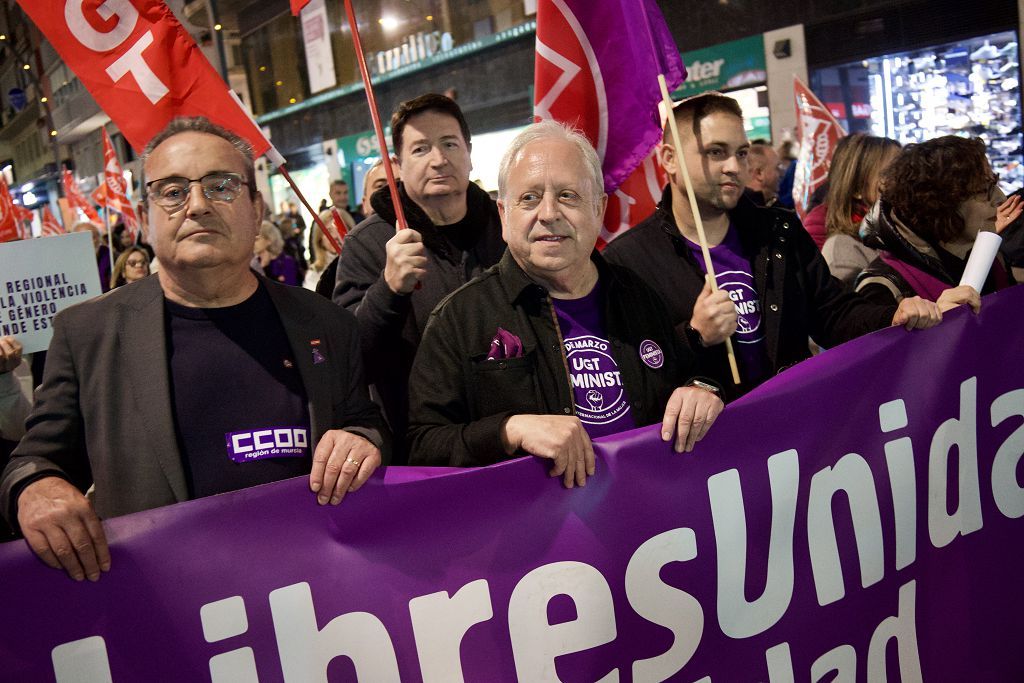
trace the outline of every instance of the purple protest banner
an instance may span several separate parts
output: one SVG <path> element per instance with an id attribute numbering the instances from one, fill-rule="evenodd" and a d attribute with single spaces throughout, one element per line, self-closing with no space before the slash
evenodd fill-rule
<path id="1" fill-rule="evenodd" d="M 109 520 L 113 568 L 96 583 L 76 583 L 39 563 L 20 541 L 0 546 L 1 600 L 6 618 L 0 628 L 0 678 L 4 681 L 362 681 L 746 681 L 845 680 L 1018 681 L 1024 677 L 1023 491 L 1020 462 L 1024 453 L 1024 371 L 1017 359 L 1024 344 L 1024 287 L 986 297 L 980 315 L 955 310 L 939 327 L 925 331 L 885 330 L 824 353 L 780 375 L 729 407 L 692 454 L 673 454 L 652 426 L 598 442 L 598 471 L 583 489 L 564 490 L 539 460 L 524 459 L 476 470 L 423 471 L 396 467 L 335 508 L 317 506 L 302 478 Z"/>

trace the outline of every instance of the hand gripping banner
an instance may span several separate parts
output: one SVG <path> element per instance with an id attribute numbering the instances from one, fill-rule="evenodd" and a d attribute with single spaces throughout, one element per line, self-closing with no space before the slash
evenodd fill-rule
<path id="1" fill-rule="evenodd" d="M 138 681 L 400 681 L 646 682 L 821 681 L 1024 681 L 1024 582 L 1020 578 L 1024 555 L 1024 367 L 1015 359 L 1024 345 L 1024 287 L 985 297 L 980 315 L 957 309 L 938 328 L 911 332 L 893 327 L 831 350 L 785 372 L 729 406 L 692 454 L 673 454 L 654 426 L 597 441 L 598 470 L 585 487 L 568 490 L 546 475 L 546 463 L 527 458 L 476 470 L 393 468 L 335 507 L 318 507 L 304 477 L 107 521 L 113 567 L 96 583 L 76 583 L 37 560 L 22 541 L 0 546 L 0 662 L 0 680 L 99 683 Z"/>

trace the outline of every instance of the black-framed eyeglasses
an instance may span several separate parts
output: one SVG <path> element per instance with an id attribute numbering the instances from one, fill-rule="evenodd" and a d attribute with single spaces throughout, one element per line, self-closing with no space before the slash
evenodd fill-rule
<path id="1" fill-rule="evenodd" d="M 146 183 L 147 198 L 164 209 L 173 210 L 180 208 L 186 204 L 192 183 L 199 183 L 206 199 L 212 201 L 230 203 L 238 198 L 244 187 L 248 187 L 251 193 L 255 187 L 240 174 L 228 172 L 215 172 L 206 175 L 199 179 L 190 179 L 182 177 L 167 177 Z"/>

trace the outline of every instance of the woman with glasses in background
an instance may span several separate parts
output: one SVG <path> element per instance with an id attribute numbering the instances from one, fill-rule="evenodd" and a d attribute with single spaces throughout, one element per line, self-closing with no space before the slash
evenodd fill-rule
<path id="1" fill-rule="evenodd" d="M 130 246 L 123 251 L 116 261 L 110 280 L 110 288 L 114 289 L 138 280 L 150 275 L 150 260 L 148 252 L 140 246 Z"/>

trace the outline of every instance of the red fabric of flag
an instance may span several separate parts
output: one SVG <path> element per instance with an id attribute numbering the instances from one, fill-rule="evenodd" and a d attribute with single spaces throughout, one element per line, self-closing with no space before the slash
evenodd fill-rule
<path id="1" fill-rule="evenodd" d="M 69 0 L 65 2 L 43 2 L 39 0 L 19 0 L 19 4 L 106 113 L 112 118 L 131 145 L 138 151 L 175 116 L 203 116 L 245 138 L 252 144 L 257 155 L 262 155 L 271 145 L 231 94 L 227 86 L 165 3 L 159 0 L 106 0 Z"/>
<path id="2" fill-rule="evenodd" d="M 12 241 L 21 238 L 21 231 L 15 213 L 15 207 L 6 180 L 0 175 L 0 242 Z"/>
<path id="3" fill-rule="evenodd" d="M 80 189 L 72 174 L 67 168 L 63 168 L 62 173 L 62 180 L 66 197 L 71 208 L 82 210 L 90 221 L 97 225 L 101 223 L 98 213 L 92 204 L 85 198 Z"/>
<path id="4" fill-rule="evenodd" d="M 794 77 L 794 89 L 797 119 L 796 128 L 800 150 L 796 163 L 793 193 L 796 210 L 802 220 L 807 211 L 814 191 L 826 181 L 832 157 L 838 142 L 846 133 L 827 108 L 798 77 Z"/>
<path id="5" fill-rule="evenodd" d="M 42 213 L 42 219 L 41 236 L 49 236 L 65 234 L 66 230 L 62 227 L 48 206 L 44 206 Z"/>
<path id="6" fill-rule="evenodd" d="M 126 228 L 132 237 L 133 242 L 138 229 L 138 220 L 134 210 L 127 197 L 127 182 L 122 168 L 118 160 L 110 138 L 105 129 L 101 129 L 103 141 L 104 159 L 104 179 L 107 190 L 106 205 L 111 209 L 121 214 Z"/>

